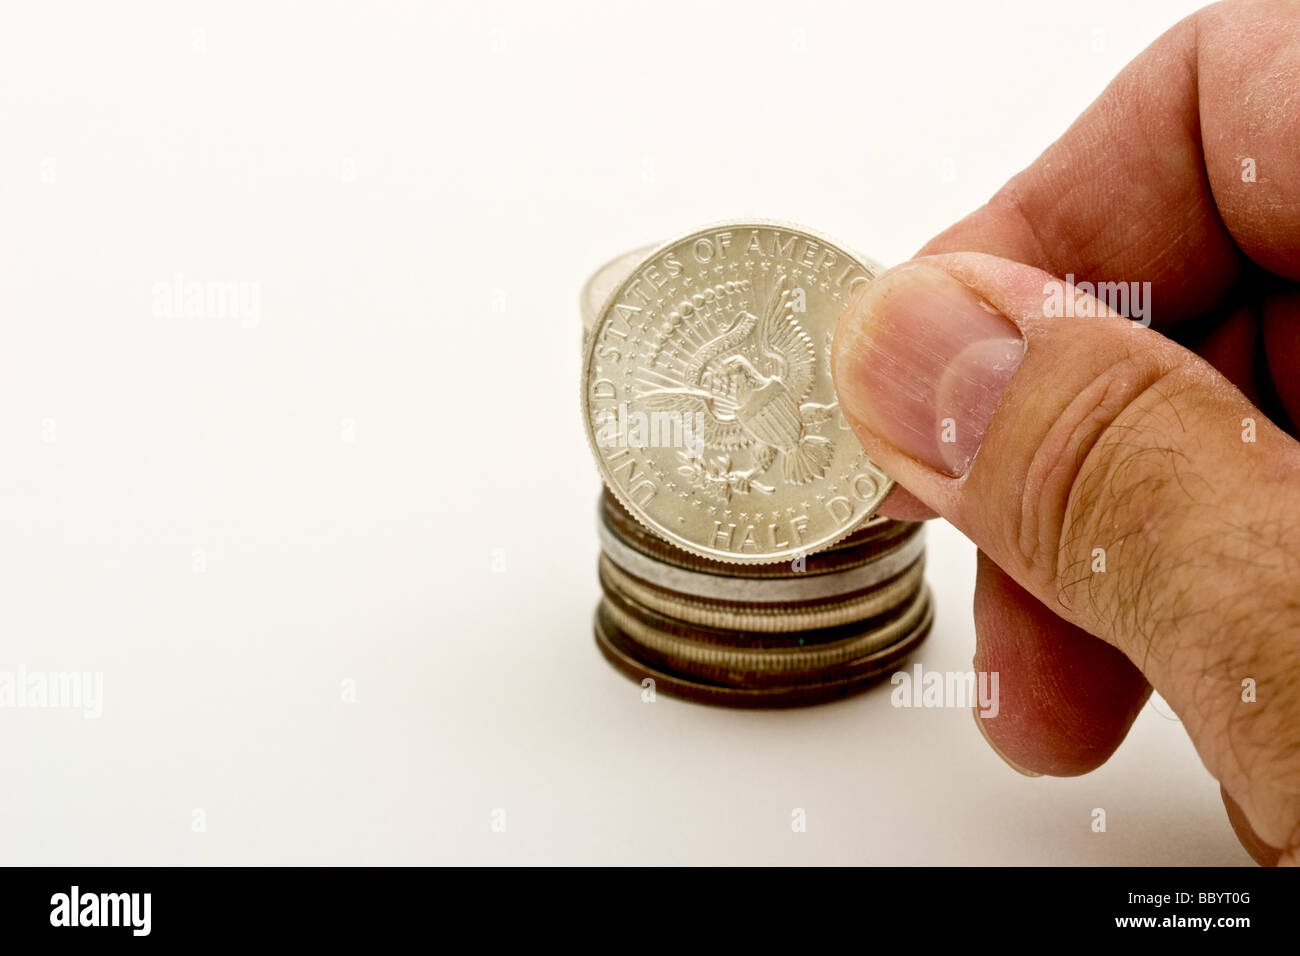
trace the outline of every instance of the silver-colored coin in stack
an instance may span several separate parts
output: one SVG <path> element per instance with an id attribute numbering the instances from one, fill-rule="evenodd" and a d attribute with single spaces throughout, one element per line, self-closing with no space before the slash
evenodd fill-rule
<path id="1" fill-rule="evenodd" d="M 839 415 L 828 370 L 833 324 L 855 290 L 876 275 L 874 265 L 805 230 L 762 221 L 711 226 L 659 247 L 640 249 L 605 264 L 583 288 L 583 402 L 589 440 L 606 484 L 598 511 L 600 601 L 593 621 L 596 643 L 609 662 L 641 684 L 695 701 L 737 707 L 791 707 L 817 703 L 854 694 L 894 670 L 928 634 L 934 611 L 925 581 L 923 527 L 873 515 L 893 483 L 864 455 Z M 685 442 L 647 442 L 626 435 L 628 417 L 656 414 L 662 427 L 686 418 Z"/>
<path id="2" fill-rule="evenodd" d="M 654 680 L 656 689 L 697 701 L 739 707 L 799 706 L 839 698 L 865 688 L 885 673 L 892 672 L 926 636 L 932 619 L 931 595 L 923 579 L 924 556 L 923 529 L 919 524 L 878 518 L 829 549 L 786 564 L 741 566 L 698 558 L 657 539 L 637 524 L 607 491 L 601 497 L 599 577 L 603 595 L 595 615 L 595 637 L 601 651 L 618 668 L 637 681 Z"/>

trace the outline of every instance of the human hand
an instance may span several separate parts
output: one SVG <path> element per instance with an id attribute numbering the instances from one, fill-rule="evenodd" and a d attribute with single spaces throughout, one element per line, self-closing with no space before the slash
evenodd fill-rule
<path id="1" fill-rule="evenodd" d="M 895 518 L 945 517 L 980 547 L 975 600 L 976 670 L 1000 672 L 998 716 L 977 720 L 992 745 L 1017 769 L 1055 775 L 1082 774 L 1102 764 L 1119 745 L 1154 685 L 1179 716 L 1208 769 L 1220 783 L 1233 827 L 1257 861 L 1300 865 L 1300 446 L 1293 437 L 1300 418 L 1300 98 L 1300 6 L 1269 1 L 1216 4 L 1177 24 L 1127 67 L 1060 140 L 980 208 L 869 286 L 840 320 L 832 363 L 841 406 L 865 449 L 902 486 L 880 511 Z M 1059 280 L 1068 274 L 1078 283 L 1119 282 L 1131 293 L 1125 314 L 1150 316 L 1147 329 Z"/>

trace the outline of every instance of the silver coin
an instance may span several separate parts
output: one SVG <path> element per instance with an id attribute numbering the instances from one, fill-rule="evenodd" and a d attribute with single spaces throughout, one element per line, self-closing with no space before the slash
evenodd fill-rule
<path id="1" fill-rule="evenodd" d="M 893 610 L 913 595 L 922 584 L 924 561 L 920 558 L 897 576 L 882 585 L 850 595 L 812 602 L 754 604 L 725 602 L 685 596 L 653 587 L 619 568 L 607 556 L 601 556 L 598 575 L 606 592 L 613 590 L 629 602 L 688 625 L 719 630 L 756 632 L 762 634 L 786 634 L 841 627 L 874 618 Z"/>
<path id="2" fill-rule="evenodd" d="M 619 256 L 602 265 L 586 282 L 580 294 L 580 306 L 584 346 L 602 308 L 611 295 L 643 260 L 657 247 L 653 245 L 647 245 Z"/>
<path id="3" fill-rule="evenodd" d="M 869 519 L 893 483 L 863 452 L 840 411 L 831 381 L 829 358 L 835 324 L 855 291 L 875 277 L 875 267 L 830 241 L 802 229 L 762 220 L 715 225 L 665 244 L 643 259 L 609 296 L 596 321 L 585 353 L 582 400 L 588 439 L 608 487 L 637 520 L 662 537 L 696 555 L 730 563 L 751 564 L 788 560 L 834 543 Z"/>
<path id="4" fill-rule="evenodd" d="M 913 631 L 898 642 L 855 662 L 852 668 L 829 673 L 822 678 L 806 677 L 786 685 L 766 683 L 756 687 L 750 680 L 747 686 L 735 686 L 688 674 L 647 660 L 650 655 L 616 627 L 608 615 L 608 602 L 602 600 L 594 617 L 593 630 L 599 650 L 616 668 L 642 685 L 647 678 L 652 679 L 659 690 L 694 702 L 740 708 L 792 707 L 829 702 L 861 691 L 894 670 L 927 636 L 932 620 L 931 610 Z"/>
<path id="5" fill-rule="evenodd" d="M 920 528 L 917 522 L 900 522 L 877 516 L 858 526 L 853 533 L 836 543 L 788 563 L 740 565 L 699 557 L 665 541 L 636 521 L 607 492 L 602 496 L 597 521 L 605 526 L 624 544 L 657 562 L 715 575 L 745 578 L 802 578 L 837 571 L 845 571 L 873 562 L 884 553 L 895 548 Z"/>
<path id="6" fill-rule="evenodd" d="M 674 633 L 638 616 L 607 595 L 601 606 L 613 624 L 637 645 L 653 654 L 661 662 L 683 670 L 705 669 L 720 672 L 746 684 L 762 682 L 764 676 L 779 678 L 796 674 L 819 680 L 832 678 L 836 669 L 848 666 L 898 642 L 928 623 L 933 611 L 929 588 L 922 584 L 899 609 L 899 613 L 885 622 L 872 625 L 839 640 L 807 647 L 749 649 L 729 647 L 695 640 Z"/>
<path id="7" fill-rule="evenodd" d="M 821 600 L 870 588 L 887 581 L 906 569 L 924 554 L 924 535 L 921 527 L 896 548 L 870 563 L 844 571 L 801 577 L 765 579 L 740 578 L 689 570 L 657 561 L 631 548 L 618 539 L 605 524 L 597 527 L 604 556 L 626 572 L 663 589 L 691 596 L 738 603 L 765 603 Z"/>

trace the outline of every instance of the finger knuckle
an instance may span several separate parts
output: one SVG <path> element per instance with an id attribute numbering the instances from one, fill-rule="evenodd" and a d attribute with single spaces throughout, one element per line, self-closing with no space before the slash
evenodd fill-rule
<path id="1" fill-rule="evenodd" d="M 1070 616 L 1103 628 L 1131 631 L 1152 618 L 1155 583 L 1164 581 L 1162 562 L 1167 561 L 1168 525 L 1175 511 L 1193 505 L 1199 489 L 1180 444 L 1184 425 L 1179 408 L 1186 390 L 1177 368 L 1171 369 L 1156 350 L 1135 349 L 1100 367 L 1054 418 L 1036 448 L 1027 473 L 1021 505 L 1019 547 L 1027 564 L 1055 571 L 1053 584 L 1058 600 Z"/>

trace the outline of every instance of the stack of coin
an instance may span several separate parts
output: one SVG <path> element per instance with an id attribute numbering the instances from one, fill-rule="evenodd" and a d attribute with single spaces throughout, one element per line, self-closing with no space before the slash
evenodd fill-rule
<path id="1" fill-rule="evenodd" d="M 927 634 L 932 615 L 930 593 L 921 576 L 925 560 L 921 525 L 876 518 L 837 545 L 789 564 L 736 566 L 699 558 L 665 543 L 639 526 L 607 491 L 601 496 L 599 574 L 603 595 L 595 616 L 595 639 L 608 660 L 635 680 L 653 679 L 657 689 L 698 701 L 741 707 L 774 707 L 810 704 L 846 696 L 893 670 Z"/>
<path id="2" fill-rule="evenodd" d="M 789 707 L 836 699 L 863 689 L 896 667 L 927 635 L 932 617 L 931 596 L 924 582 L 923 527 L 873 515 L 893 483 L 864 455 L 838 410 L 828 368 L 834 322 L 856 288 L 875 276 L 875 266 L 800 228 L 755 221 L 711 227 L 662 246 L 635 250 L 604 265 L 583 288 L 583 400 L 589 440 L 606 484 L 598 511 L 600 600 L 594 619 L 595 641 L 608 660 L 634 680 L 691 700 L 737 707 Z M 652 422 L 651 436 L 628 436 L 628 418 Z"/>

